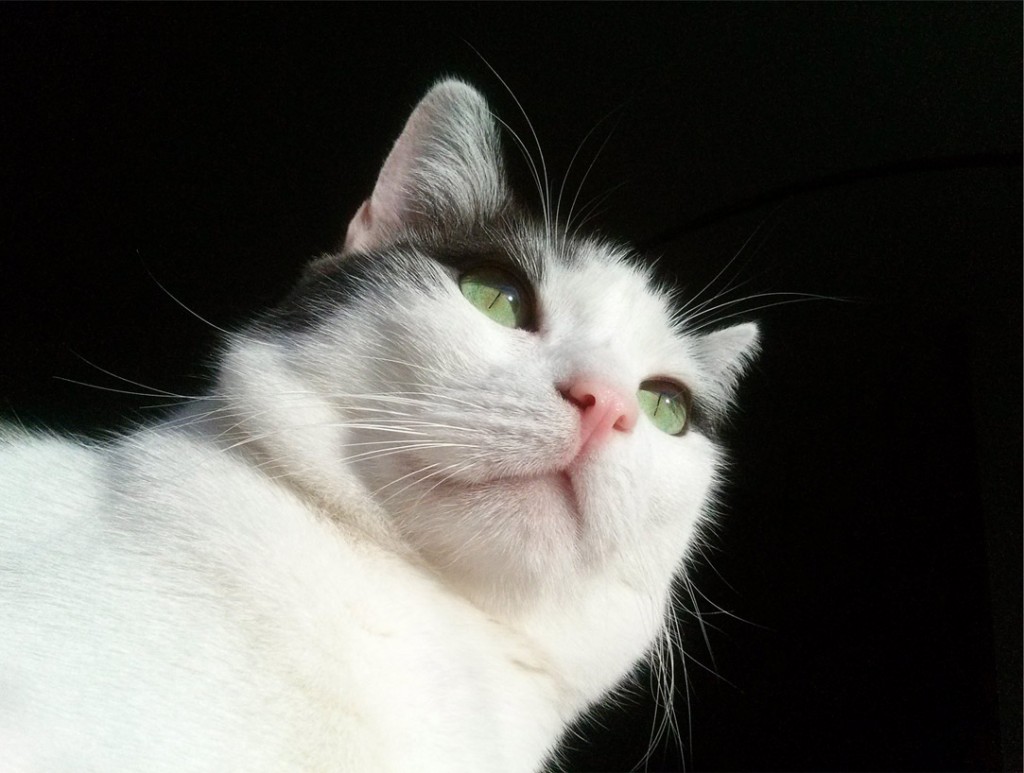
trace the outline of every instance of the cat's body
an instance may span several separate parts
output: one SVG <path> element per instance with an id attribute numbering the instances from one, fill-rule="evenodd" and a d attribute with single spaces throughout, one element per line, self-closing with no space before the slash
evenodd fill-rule
<path id="1" fill-rule="evenodd" d="M 15 510 L 20 523 L 12 543 L 5 531 L 3 572 L 17 571 L 20 600 L 3 602 L 3 677 L 0 683 L 0 770 L 209 771 L 518 769 L 522 759 L 540 759 L 561 727 L 559 703 L 574 704 L 535 649 L 436 581 L 429 572 L 341 525 L 215 445 L 181 432 L 154 429 L 100 451 L 75 451 L 47 439 L 4 455 L 5 478 L 24 477 L 17 494 L 48 506 L 44 516 Z M 10 566 L 8 553 L 30 559 Z"/>
<path id="2" fill-rule="evenodd" d="M 663 292 L 614 245 L 572 237 L 522 215 L 507 189 L 494 124 L 482 99 L 467 86 L 451 81 L 436 86 L 416 110 L 382 170 L 372 196 L 353 219 L 341 254 L 315 261 L 289 300 L 226 342 L 213 392 L 164 423 L 96 445 L 7 429 L 0 436 L 0 771 L 130 770 L 149 771 L 530 771 L 548 759 L 568 724 L 622 681 L 663 629 L 672 584 L 708 503 L 721 457 L 705 428 L 726 405 L 757 333 L 751 324 L 704 335 L 686 333 Z"/>

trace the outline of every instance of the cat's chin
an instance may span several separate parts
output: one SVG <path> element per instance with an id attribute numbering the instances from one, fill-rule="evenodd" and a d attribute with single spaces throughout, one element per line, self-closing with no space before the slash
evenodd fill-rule
<path id="1" fill-rule="evenodd" d="M 491 609 L 511 609 L 551 587 L 563 587 L 579 566 L 584 520 L 572 474 L 562 468 L 548 473 L 498 477 L 483 481 L 451 480 L 426 486 L 421 492 L 408 491 L 409 498 L 394 509 L 395 518 L 408 541 L 424 558 L 471 599 Z M 468 543 L 475 547 L 472 551 L 465 550 Z"/>

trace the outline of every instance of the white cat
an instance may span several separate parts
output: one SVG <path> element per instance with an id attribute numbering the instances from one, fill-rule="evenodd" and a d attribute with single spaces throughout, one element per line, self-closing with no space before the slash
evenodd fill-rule
<path id="1" fill-rule="evenodd" d="M 342 252 L 315 260 L 285 302 L 224 342 L 214 390 L 173 418 L 104 443 L 3 430 L 0 442 L 0 771 L 534 771 L 551 758 L 566 727 L 625 678 L 662 632 L 671 591 L 715 484 L 721 454 L 706 430 L 723 412 L 758 336 L 752 323 L 698 335 L 625 247 L 577 235 L 526 214 L 508 191 L 495 122 L 480 94 L 452 79 L 433 87 L 414 111 L 383 167 L 372 195 L 350 223 Z"/>

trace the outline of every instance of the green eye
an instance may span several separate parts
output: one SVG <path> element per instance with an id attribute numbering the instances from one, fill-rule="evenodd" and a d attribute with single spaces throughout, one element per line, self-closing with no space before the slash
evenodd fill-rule
<path id="1" fill-rule="evenodd" d="M 642 410 L 651 420 L 657 428 L 671 435 L 682 435 L 687 427 L 689 408 L 689 396 L 687 391 L 676 383 L 665 380 L 651 380 L 642 382 L 637 393 L 639 404 Z"/>
<path id="2" fill-rule="evenodd" d="M 520 282 L 510 273 L 494 267 L 480 267 L 468 271 L 461 276 L 459 283 L 461 292 L 475 307 L 497 323 L 510 328 L 528 328 L 531 317 L 530 298 Z"/>

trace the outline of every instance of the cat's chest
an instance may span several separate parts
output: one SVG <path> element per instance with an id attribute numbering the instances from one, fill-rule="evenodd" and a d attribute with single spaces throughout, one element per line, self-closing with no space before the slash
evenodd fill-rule
<path id="1" fill-rule="evenodd" d="M 230 621 L 227 629 L 214 631 L 197 619 L 181 619 L 185 638 L 206 642 L 202 650 L 215 656 L 202 667 L 223 669 L 225 682 L 247 679 L 254 669 L 269 713 L 262 721 L 287 727 L 285 749 L 303 749 L 300 765 L 312 769 L 333 764 L 339 748 L 359 759 L 363 769 L 472 770 L 486 761 L 489 769 L 529 769 L 537 764 L 558 736 L 565 715 L 554 680 L 539 650 L 445 587 L 423 569 L 366 540 L 350 536 L 270 479 L 235 459 L 178 437 L 153 436 L 135 455 L 135 464 L 145 457 L 147 474 L 126 476 L 125 494 L 131 502 L 149 500 L 175 504 L 153 514 L 144 533 L 121 536 L 150 543 L 151 570 L 179 583 L 177 593 L 200 595 L 221 606 L 220 619 Z M 478 739 L 491 739 L 484 749 Z"/>

